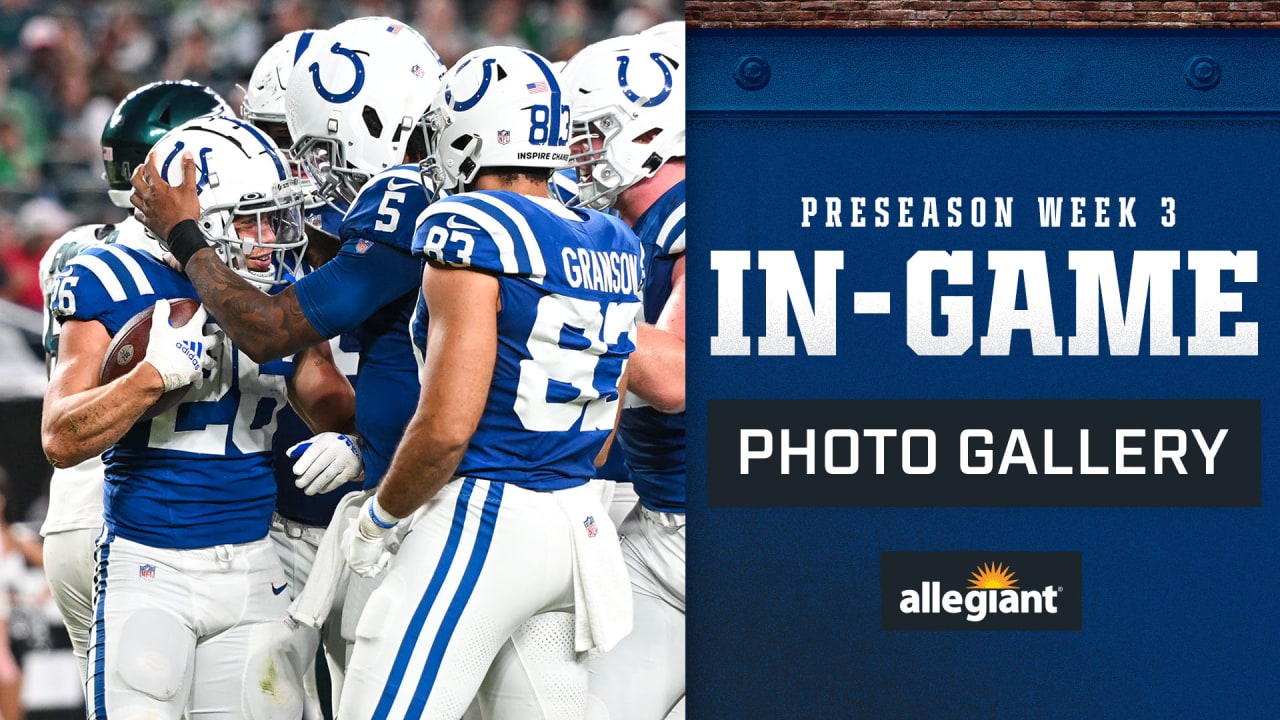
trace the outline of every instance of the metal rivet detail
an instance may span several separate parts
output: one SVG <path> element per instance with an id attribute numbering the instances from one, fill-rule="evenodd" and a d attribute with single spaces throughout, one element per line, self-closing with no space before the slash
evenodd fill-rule
<path id="1" fill-rule="evenodd" d="M 763 88 L 770 81 L 771 71 L 769 64 L 763 58 L 753 55 L 740 57 L 734 73 L 734 78 L 737 84 L 744 90 L 753 91 Z"/>
<path id="2" fill-rule="evenodd" d="M 1208 90 L 1217 86 L 1221 79 L 1222 71 L 1220 66 L 1211 56 L 1199 55 L 1189 59 L 1184 68 L 1184 73 L 1188 86 L 1197 90 Z"/>

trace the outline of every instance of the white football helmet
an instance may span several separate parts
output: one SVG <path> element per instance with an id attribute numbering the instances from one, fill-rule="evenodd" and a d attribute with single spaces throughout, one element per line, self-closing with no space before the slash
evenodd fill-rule
<path id="1" fill-rule="evenodd" d="M 671 158 L 685 156 L 685 76 L 683 56 L 668 40 L 642 35 L 614 37 L 585 47 L 570 60 L 564 71 L 565 86 L 573 108 L 574 128 L 570 166 L 577 170 L 579 184 L 578 203 L 597 209 L 609 208 L 619 193 L 653 174 Z"/>
<path id="2" fill-rule="evenodd" d="M 197 165 L 197 190 L 201 211 L 197 223 L 210 245 L 224 262 L 239 274 L 265 290 L 285 280 L 287 273 L 297 273 L 307 240 L 303 227 L 302 209 L 305 196 L 299 180 L 291 175 L 282 153 L 270 139 L 258 129 L 236 118 L 206 117 L 194 119 L 171 130 L 156 143 L 154 151 L 163 178 L 173 186 L 183 182 L 181 154 L 190 151 Z"/>
<path id="3" fill-rule="evenodd" d="M 313 30 L 292 31 L 270 47 L 259 60 L 252 73 L 247 88 L 242 88 L 244 96 L 241 106 L 241 117 L 257 127 L 270 137 L 288 159 L 294 175 L 303 178 L 304 189 L 312 196 L 306 207 L 313 208 L 323 204 L 310 180 L 291 152 L 292 138 L 287 127 L 285 98 L 287 83 L 295 61 L 307 48 L 321 31 Z"/>
<path id="4" fill-rule="evenodd" d="M 286 84 L 286 120 L 294 142 L 292 150 L 327 201 L 344 211 L 365 183 L 375 174 L 406 161 L 407 151 L 425 155 L 425 144 L 418 130 L 418 121 L 436 93 L 445 68 L 437 54 L 415 29 L 388 17 L 364 17 L 344 22 L 316 36 L 297 60 Z"/>
<path id="5" fill-rule="evenodd" d="M 686 41 L 686 23 L 682 20 L 673 20 L 655 25 L 642 31 L 638 35 L 657 39 L 666 42 L 679 52 L 678 58 L 683 64 Z"/>
<path id="6" fill-rule="evenodd" d="M 286 125 L 285 97 L 288 81 L 296 59 L 302 55 L 321 31 L 311 30 L 292 31 L 274 44 L 262 55 L 251 74 L 248 87 L 244 89 L 245 96 L 241 106 L 241 117 L 265 131 L 264 123 Z M 268 132 L 281 148 L 285 149 L 273 132 Z"/>
<path id="7" fill-rule="evenodd" d="M 441 88 L 423 119 L 430 151 L 421 172 L 443 190 L 458 191 L 473 180 L 482 167 L 545 168 L 549 179 L 553 170 L 563 168 L 568 158 L 571 116 L 567 97 L 563 95 L 561 79 L 548 60 L 534 52 L 514 47 L 494 46 L 467 53 L 444 77 Z"/>

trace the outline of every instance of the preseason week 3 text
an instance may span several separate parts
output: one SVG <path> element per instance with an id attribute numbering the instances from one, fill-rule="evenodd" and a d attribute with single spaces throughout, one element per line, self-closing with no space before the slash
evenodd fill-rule
<path id="1" fill-rule="evenodd" d="M 916 356 L 964 356 L 976 350 L 979 356 L 1007 356 L 1021 352 L 1016 333 L 1026 332 L 1033 356 L 1257 356 L 1259 324 L 1245 317 L 1245 284 L 1257 282 L 1257 249 L 1151 249 L 1150 238 L 1178 226 L 1178 199 L 1170 196 L 1007 196 L 800 196 L 794 206 L 796 249 L 712 250 L 710 264 L 717 290 L 717 327 L 709 343 L 712 356 L 837 355 L 839 318 L 845 315 L 894 315 L 905 309 L 905 344 Z M 933 230 L 989 231 L 995 239 L 1017 238 L 1020 249 L 920 249 L 910 253 L 905 262 L 905 299 L 877 287 L 857 287 L 851 296 L 838 294 L 838 278 L 846 268 L 845 250 L 803 249 L 806 234 L 844 232 L 859 240 L 891 232 L 896 246 L 912 231 Z M 1061 234 L 1053 236 L 1054 255 L 1044 250 L 1043 232 L 1106 230 L 1114 241 L 1108 248 L 1067 249 L 1064 268 L 1050 266 L 1060 261 Z M 748 306 L 751 296 L 743 287 L 762 282 L 764 306 Z M 988 293 L 989 311 L 985 317 L 975 317 L 977 292 Z M 762 316 L 765 333 L 752 336 L 743 320 Z M 1056 296 L 1073 293 L 1074 313 L 1065 313 Z M 1125 233 L 1145 238 L 1140 249 L 1126 249 Z M 1181 288 L 1194 290 L 1185 297 L 1174 297 Z M 1189 328 L 1185 336 L 1175 332 L 1175 325 Z M 1178 282 L 1188 273 L 1194 282 Z"/>

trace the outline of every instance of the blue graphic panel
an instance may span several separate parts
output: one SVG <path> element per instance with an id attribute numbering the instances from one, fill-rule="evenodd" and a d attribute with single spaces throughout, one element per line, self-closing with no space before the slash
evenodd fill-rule
<path id="1" fill-rule="evenodd" d="M 1280 387 L 1273 381 L 1280 310 L 1273 196 L 1280 183 L 1280 35 L 1248 32 L 843 32 L 689 31 L 689 507 L 689 712 L 691 717 L 1271 717 L 1280 712 L 1280 650 L 1275 619 L 1277 534 L 1275 427 L 1280 427 Z M 1162 402 L 1244 401 L 1261 412 L 1261 502 L 1170 507 L 1158 498 L 1117 503 L 963 503 L 964 485 L 979 480 L 940 457 L 933 484 L 951 482 L 945 502 L 926 493 L 887 505 L 826 499 L 766 506 L 732 497 L 735 485 L 774 485 L 809 497 L 812 483 L 886 483 L 907 471 L 894 439 L 911 429 L 981 428 L 982 417 L 935 416 L 970 403 L 918 402 L 884 420 L 865 412 L 879 401 L 1046 401 L 1008 403 L 1019 415 L 998 425 L 1035 433 L 1064 424 L 1055 401 L 1095 400 L 1097 416 L 1080 421 L 1116 433 L 1115 402 L 1133 401 L 1134 431 L 1175 440 L 1214 429 L 1188 403 L 1166 414 Z M 1017 572 L 1016 553 L 1080 553 L 1080 630 L 964 632 L 882 630 L 882 553 L 981 553 Z M 852 431 L 885 435 L 884 474 L 865 450 L 858 474 L 839 475 L 839 467 L 742 463 L 742 427 L 707 438 L 752 412 L 708 412 L 715 402 L 790 402 L 768 417 L 789 424 L 791 457 L 805 459 L 807 429 Z M 1020 479 L 1053 490 L 1084 480 L 1078 470 L 1050 475 L 1037 455 L 1039 472 Z M 918 587 L 960 587 L 977 565 L 911 581 Z M 1202 463 L 1184 476 L 1170 466 L 1169 483 L 1223 483 Z M 808 401 L 822 400 L 822 416 L 807 421 Z M 1113 463 L 1103 483 L 1129 480 Z M 1160 483 L 1149 465 L 1142 483 Z"/>

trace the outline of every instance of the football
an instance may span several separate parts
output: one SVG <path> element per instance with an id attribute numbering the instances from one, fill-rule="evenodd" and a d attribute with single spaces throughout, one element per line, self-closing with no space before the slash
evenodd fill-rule
<path id="1" fill-rule="evenodd" d="M 148 345 L 154 305 L 141 311 L 127 321 L 111 340 L 100 373 L 100 384 L 106 384 L 128 373 L 145 357 Z M 175 327 L 182 327 L 194 314 L 200 305 L 199 301 L 191 298 L 171 299 L 170 323 Z M 156 403 L 141 416 L 140 420 L 148 420 L 176 406 L 186 394 L 188 386 L 165 392 Z"/>

